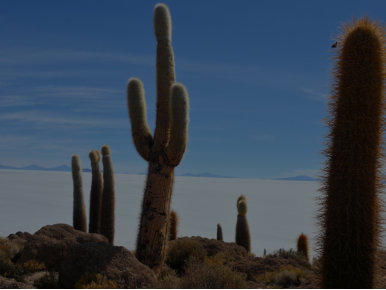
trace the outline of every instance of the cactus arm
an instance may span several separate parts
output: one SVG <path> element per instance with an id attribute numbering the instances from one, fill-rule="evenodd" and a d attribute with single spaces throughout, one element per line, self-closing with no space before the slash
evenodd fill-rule
<path id="1" fill-rule="evenodd" d="M 181 84 L 176 84 L 172 86 L 171 103 L 171 109 L 172 117 L 171 123 L 170 138 L 169 143 L 167 149 L 167 154 L 168 162 L 170 166 L 176 166 L 180 163 L 186 148 L 188 136 L 189 108 L 189 99 L 187 91 L 185 87 Z"/>
<path id="2" fill-rule="evenodd" d="M 151 132 L 147 122 L 146 108 L 146 104 L 143 85 L 139 79 L 135 78 L 131 78 L 128 82 L 127 91 L 127 98 L 128 108 L 132 131 L 132 135 L 135 146 L 137 151 L 146 161 L 150 161 L 150 154 L 153 143 L 153 140 Z"/>
<path id="3" fill-rule="evenodd" d="M 170 97 L 171 87 L 175 81 L 174 55 L 171 43 L 171 19 L 169 10 L 167 6 L 163 4 L 156 4 L 154 11 L 154 29 L 157 42 L 156 71 L 157 101 L 156 124 L 154 135 L 154 147 L 153 152 L 162 152 L 169 142 L 170 102 Z"/>

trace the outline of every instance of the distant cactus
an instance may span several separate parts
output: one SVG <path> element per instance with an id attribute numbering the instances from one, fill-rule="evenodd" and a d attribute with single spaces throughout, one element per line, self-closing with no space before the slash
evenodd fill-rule
<path id="1" fill-rule="evenodd" d="M 101 170 L 100 166 L 101 156 L 99 150 L 93 150 L 89 152 L 89 157 L 91 162 L 92 174 L 92 178 L 90 196 L 90 209 L 89 230 L 90 233 L 100 233 L 101 208 L 102 198 L 103 182 Z"/>
<path id="2" fill-rule="evenodd" d="M 82 170 L 81 163 L 79 155 L 72 155 L 72 164 L 71 162 L 72 167 L 73 189 L 73 225 L 74 229 L 82 231 L 87 232 L 87 224 L 86 209 L 84 201 L 83 189 L 82 174 Z"/>
<path id="3" fill-rule="evenodd" d="M 302 233 L 301 233 L 298 238 L 297 241 L 297 252 L 304 256 L 307 260 L 309 259 L 308 250 L 308 239 L 306 235 Z"/>
<path id="4" fill-rule="evenodd" d="M 244 247 L 249 253 L 250 251 L 250 236 L 249 227 L 246 215 L 247 211 L 247 201 L 245 197 L 246 196 L 241 195 L 238 199 L 237 207 L 238 211 L 237 221 L 236 228 L 236 237 L 235 239 L 237 244 Z"/>
<path id="5" fill-rule="evenodd" d="M 380 179 L 380 158 L 382 154 L 380 145 L 383 126 L 384 102 L 385 52 L 385 29 L 368 19 L 362 19 L 344 27 L 337 49 L 338 54 L 335 75 L 336 81 L 333 93 L 331 108 L 333 117 L 330 123 L 330 145 L 326 153 L 329 159 L 326 171 L 324 187 L 325 197 L 322 203 L 323 212 L 321 218 L 321 223 L 323 227 L 321 255 L 322 288 L 373 288 L 375 267 L 376 253 L 379 240 L 380 205 L 379 196 L 381 186 Z"/>
<path id="6" fill-rule="evenodd" d="M 102 151 L 103 173 L 103 191 L 102 195 L 101 216 L 101 222 L 100 233 L 108 238 L 109 242 L 112 244 L 114 243 L 115 223 L 115 198 L 114 175 L 113 166 L 111 156 L 111 151 L 108 145 L 103 145 L 101 151 Z"/>
<path id="7" fill-rule="evenodd" d="M 138 259 L 159 274 L 165 259 L 169 213 L 174 180 L 174 168 L 179 165 L 185 151 L 187 141 L 189 101 L 187 92 L 183 84 L 175 84 L 174 58 L 171 43 L 171 20 L 169 10 L 165 4 L 156 4 L 154 11 L 154 28 L 157 44 L 156 68 L 157 72 L 157 101 L 156 126 L 153 138 L 147 123 L 145 99 L 143 85 L 139 79 L 131 78 L 128 83 L 127 95 L 130 120 L 133 140 L 137 151 L 149 164 L 147 178 L 142 207 L 139 230 L 137 240 L 136 255 Z"/>
<path id="8" fill-rule="evenodd" d="M 175 211 L 171 211 L 170 213 L 169 220 L 169 240 L 173 240 L 177 239 L 178 223 L 178 217 Z"/>
<path id="9" fill-rule="evenodd" d="M 223 233 L 222 229 L 221 224 L 217 224 L 217 240 L 222 241 L 223 241 Z"/>

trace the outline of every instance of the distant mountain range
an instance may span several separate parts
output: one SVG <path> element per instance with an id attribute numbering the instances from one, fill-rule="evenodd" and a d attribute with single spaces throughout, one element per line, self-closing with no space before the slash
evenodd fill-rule
<path id="1" fill-rule="evenodd" d="M 274 180 L 280 180 L 297 181 L 320 181 L 320 179 L 318 178 L 316 178 L 308 176 L 303 175 L 299 175 L 299 176 L 290 177 L 280 178 L 274 178 Z"/>
<path id="2" fill-rule="evenodd" d="M 48 171 L 52 171 L 67 172 L 71 171 L 71 167 L 66 165 L 62 165 L 55 167 L 46 168 L 35 164 L 23 167 L 19 167 L 0 165 L 0 169 L 13 170 L 31 170 Z M 179 176 L 191 177 L 195 177 L 218 178 L 236 178 L 238 177 L 214 174 L 209 172 L 204 172 L 202 173 L 196 173 L 198 174 L 190 173 L 180 174 Z M 272 179 L 274 180 L 278 180 L 299 181 L 319 181 L 320 179 L 308 176 L 302 175 L 297 176 L 293 177 L 277 178 Z M 87 168 L 83 168 L 83 172 L 91 172 L 91 169 Z M 143 172 L 137 173 L 141 175 L 145 175 L 148 173 Z"/>
<path id="3" fill-rule="evenodd" d="M 70 167 L 66 165 L 62 165 L 55 167 L 49 168 L 36 165 L 32 164 L 34 165 L 30 165 L 23 167 L 18 167 L 10 166 L 0 165 L 0 169 L 15 170 L 29 170 L 48 171 L 52 171 L 67 172 L 71 171 L 71 168 Z M 84 171 L 82 172 L 91 172 L 91 169 L 86 168 L 82 170 Z"/>

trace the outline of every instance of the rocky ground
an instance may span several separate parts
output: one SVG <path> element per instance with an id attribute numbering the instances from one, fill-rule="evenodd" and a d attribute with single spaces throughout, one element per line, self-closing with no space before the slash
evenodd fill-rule
<path id="1" fill-rule="evenodd" d="M 149 268 L 138 261 L 132 252 L 123 247 L 113 246 L 108 243 L 106 238 L 98 234 L 90 234 L 75 230 L 71 226 L 63 224 L 58 224 L 43 227 L 34 234 L 18 232 L 0 240 L 0 288 L 318 288 L 317 260 L 312 265 L 302 256 L 291 250 L 282 250 L 269 254 L 264 257 L 256 257 L 252 254 L 248 254 L 244 248 L 235 244 L 199 237 L 184 237 L 170 242 L 166 264 L 162 272 L 161 278 L 157 280 L 154 274 Z M 381 273 L 378 283 L 380 288 L 385 288 L 386 254 L 382 251 L 379 268 Z"/>

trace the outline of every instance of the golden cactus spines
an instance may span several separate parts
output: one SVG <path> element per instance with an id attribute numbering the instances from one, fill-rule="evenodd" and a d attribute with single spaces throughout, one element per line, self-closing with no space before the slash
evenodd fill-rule
<path id="1" fill-rule="evenodd" d="M 329 148 L 325 151 L 328 159 L 324 184 L 324 199 L 322 204 L 321 224 L 324 230 L 320 239 L 322 245 L 321 256 L 322 288 L 373 288 L 374 284 L 376 253 L 379 236 L 380 177 L 381 144 L 383 129 L 385 64 L 385 29 L 378 24 L 365 18 L 343 27 L 343 32 L 340 37 L 336 60 L 335 75 L 335 82 L 331 104 L 332 119 L 330 123 Z"/>
<path id="2" fill-rule="evenodd" d="M 243 246 L 249 253 L 250 251 L 250 234 L 248 221 L 246 216 L 247 210 L 247 201 L 245 197 L 246 196 L 241 195 L 238 199 L 237 207 L 238 213 L 237 217 L 236 230 L 235 240 L 237 245 Z"/>
<path id="3" fill-rule="evenodd" d="M 309 259 L 309 255 L 308 239 L 306 235 L 302 233 L 298 236 L 297 243 L 297 252 L 302 255 L 308 260 Z"/>
<path id="4" fill-rule="evenodd" d="M 73 190 L 73 228 L 82 231 L 87 232 L 87 224 L 86 209 L 84 199 L 83 189 L 82 172 L 82 168 L 80 159 L 79 155 L 76 154 L 72 156 L 71 168 L 72 166 Z"/>
<path id="5" fill-rule="evenodd" d="M 100 233 L 101 210 L 102 198 L 103 185 L 103 181 L 100 164 L 101 158 L 100 152 L 97 150 L 93 150 L 89 152 L 89 156 L 91 163 L 92 175 L 90 195 L 89 232 L 92 233 Z"/>
<path id="6" fill-rule="evenodd" d="M 148 172 L 143 201 L 138 235 L 137 240 L 136 255 L 138 259 L 159 274 L 166 255 L 166 243 L 168 239 L 168 221 L 174 178 L 174 169 L 181 161 L 186 148 L 188 133 L 188 124 L 189 100 L 186 88 L 181 84 L 175 82 L 174 59 L 173 50 L 171 44 L 171 20 L 169 10 L 165 4 L 156 4 L 154 11 L 154 29 L 157 42 L 156 71 L 157 102 L 156 107 L 156 124 L 153 138 L 146 120 L 146 104 L 142 82 L 136 78 L 129 79 L 127 91 L 128 108 L 131 125 L 133 141 L 137 151 L 148 163 Z"/>
<path id="7" fill-rule="evenodd" d="M 115 224 L 115 190 L 114 173 L 110 147 L 107 145 L 103 145 L 101 150 L 102 154 L 103 172 L 103 188 L 102 197 L 101 212 L 100 233 L 108 238 L 110 244 L 114 244 Z"/>

